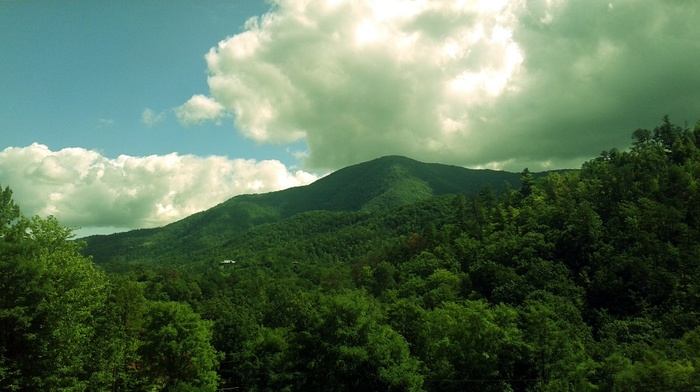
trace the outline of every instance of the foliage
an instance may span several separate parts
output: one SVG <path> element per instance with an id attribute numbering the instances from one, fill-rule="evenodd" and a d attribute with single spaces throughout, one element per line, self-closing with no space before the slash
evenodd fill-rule
<path id="1" fill-rule="evenodd" d="M 4 293 L 0 305 L 0 389 L 151 390 L 347 391 L 351 390 L 428 391 L 458 390 L 529 391 L 694 391 L 700 381 L 700 122 L 692 131 L 665 118 L 654 130 L 635 130 L 629 151 L 609 150 L 576 170 L 537 176 L 526 169 L 518 175 L 522 187 L 496 192 L 488 180 L 476 185 L 463 170 L 390 157 L 345 169 L 307 188 L 237 198 L 170 227 L 93 239 L 89 251 L 100 252 L 102 272 L 77 252 L 80 245 L 52 218 L 24 218 L 5 187 L 0 196 L 0 281 Z M 237 263 L 219 265 L 226 258 Z"/>
<path id="2" fill-rule="evenodd" d="M 216 390 L 218 378 L 215 370 L 218 364 L 218 355 L 215 349 L 210 345 L 211 335 L 211 322 L 201 320 L 200 316 L 192 311 L 188 305 L 175 302 L 152 302 L 147 311 L 147 316 L 145 321 L 143 342 L 139 348 L 140 360 L 139 364 L 147 375 L 160 390 L 167 391 L 196 387 L 200 390 Z"/>
<path id="3" fill-rule="evenodd" d="M 100 322 L 105 314 L 105 291 L 107 283 L 104 274 L 95 268 L 90 260 L 77 253 L 77 243 L 70 241 L 72 235 L 68 229 L 61 227 L 53 217 L 26 219 L 11 200 L 11 192 L 7 187 L 2 194 L 2 225 L 0 229 L 0 285 L 3 293 L 0 299 L 0 349 L 1 359 L 0 384 L 3 389 L 13 390 L 62 388 L 68 390 L 79 390 L 104 386 L 108 382 L 110 350 L 97 350 L 91 343 L 100 341 Z"/>

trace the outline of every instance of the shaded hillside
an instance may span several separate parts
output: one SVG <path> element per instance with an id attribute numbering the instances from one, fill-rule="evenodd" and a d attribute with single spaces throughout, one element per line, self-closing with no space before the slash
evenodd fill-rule
<path id="1" fill-rule="evenodd" d="M 489 170 L 473 170 L 455 166 L 432 163 L 424 163 L 400 156 L 389 156 L 341 169 L 309 185 L 265 194 L 237 196 L 212 208 L 161 228 L 138 230 L 104 236 L 93 236 L 85 239 L 88 245 L 83 253 L 93 256 L 97 263 L 117 261 L 182 259 L 190 249 L 206 249 L 222 245 L 238 234 L 262 224 L 276 222 L 303 212 L 319 210 L 332 211 L 359 211 L 372 212 L 392 209 L 434 196 L 449 194 L 476 194 L 482 186 L 487 185 L 499 193 L 507 185 L 516 188 L 520 186 L 520 174 Z"/>

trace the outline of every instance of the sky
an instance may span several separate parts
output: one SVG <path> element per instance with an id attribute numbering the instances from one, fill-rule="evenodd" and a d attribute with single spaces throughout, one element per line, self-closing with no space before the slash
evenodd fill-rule
<path id="1" fill-rule="evenodd" d="M 700 117 L 700 2 L 693 0 L 443 0 L 263 0 L 123 2 L 0 0 L 0 186 L 9 186 L 25 215 L 53 215 L 82 235 L 165 225 L 244 193 L 266 192 L 307 184 L 339 168 L 387 155 L 402 155 L 425 162 L 514 171 L 576 168 L 604 150 L 628 148 L 634 129 L 655 127 L 667 113 L 675 123 L 694 125 Z"/>

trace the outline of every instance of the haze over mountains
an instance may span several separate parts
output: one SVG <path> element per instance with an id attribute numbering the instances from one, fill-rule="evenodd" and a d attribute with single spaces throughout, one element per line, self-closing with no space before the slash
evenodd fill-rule
<path id="1" fill-rule="evenodd" d="M 212 208 L 161 228 L 137 230 L 109 235 L 88 237 L 84 254 L 92 255 L 97 263 L 113 261 L 148 260 L 159 262 L 177 260 L 194 250 L 200 255 L 210 252 L 219 253 L 221 245 L 254 226 L 279 222 L 298 214 L 311 211 L 361 212 L 366 213 L 390 210 L 432 197 L 450 194 L 475 195 L 485 184 L 498 193 L 508 186 L 517 189 L 520 185 L 520 173 L 490 170 L 474 170 L 456 166 L 433 163 L 424 163 L 401 156 L 387 156 L 341 169 L 309 185 L 269 193 L 237 196 Z"/>

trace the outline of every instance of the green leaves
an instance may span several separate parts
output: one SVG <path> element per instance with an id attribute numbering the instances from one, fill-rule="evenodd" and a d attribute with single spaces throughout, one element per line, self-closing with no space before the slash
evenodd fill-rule
<path id="1" fill-rule="evenodd" d="M 289 360 L 292 365 L 292 372 L 301 378 L 295 381 L 294 390 L 315 390 L 350 391 L 362 389 L 373 390 L 408 391 L 420 390 L 422 379 L 418 372 L 418 362 L 410 355 L 407 344 L 403 337 L 385 323 L 379 305 L 376 300 L 359 291 L 349 291 L 340 294 L 315 296 L 310 297 L 310 308 L 303 309 L 303 313 L 290 332 Z M 336 380 L 329 384 L 328 380 Z"/>
<path id="2" fill-rule="evenodd" d="M 476 389 L 486 391 L 500 391 L 510 382 L 522 376 L 518 374 L 516 367 L 518 363 L 524 362 L 523 353 L 524 346 L 520 332 L 517 327 L 517 314 L 513 309 L 503 305 L 491 307 L 484 301 L 465 301 L 464 303 L 446 302 L 439 307 L 425 314 L 425 322 L 421 339 L 424 365 L 427 369 L 429 384 L 433 390 L 461 391 L 468 389 Z"/>
<path id="3" fill-rule="evenodd" d="M 260 391 L 353 390 L 419 391 L 481 390 L 562 391 L 695 390 L 700 382 L 700 182 L 699 125 L 693 133 L 673 125 L 666 118 L 658 130 L 634 132 L 638 142 L 628 151 L 609 150 L 577 171 L 554 173 L 541 179 L 524 170 L 521 191 L 509 190 L 499 197 L 487 188 L 473 197 L 446 195 L 379 212 L 307 211 L 274 224 L 258 224 L 282 217 L 276 194 L 257 206 L 253 197 L 243 198 L 236 209 L 215 209 L 256 227 L 226 238 L 221 219 L 209 227 L 202 214 L 170 234 L 166 253 L 184 262 L 156 268 L 152 262 L 109 265 L 125 274 L 106 277 L 78 252 L 80 245 L 53 217 L 24 219 L 6 187 L 0 196 L 0 389 L 133 390 L 214 390 L 218 387 Z M 409 197 L 412 181 L 399 181 L 400 186 L 376 199 L 373 207 Z M 139 242 L 150 233 L 129 233 L 129 253 L 145 249 L 147 258 L 163 244 Z M 175 242 L 196 232 L 217 232 L 216 236 L 205 236 L 183 248 Z M 219 259 L 237 259 L 236 266 L 220 268 Z M 333 199 L 334 206 L 355 201 L 345 195 Z M 333 189 L 327 181 L 317 195 Z M 300 201 L 304 193 L 296 189 L 293 200 Z M 394 180 L 401 180 L 401 170 L 393 170 Z M 449 184 L 431 184 L 446 190 Z"/>
<path id="4" fill-rule="evenodd" d="M 14 223 L 21 217 L 19 207 L 14 202 L 12 198 L 12 191 L 8 186 L 3 190 L 0 185 L 0 236 L 4 237 L 7 231 L 11 226 Z"/>
<path id="5" fill-rule="evenodd" d="M 140 364 L 154 384 L 164 391 L 176 390 L 184 384 L 212 391 L 216 389 L 218 378 L 216 370 L 220 356 L 210 343 L 212 335 L 211 329 L 212 323 L 201 319 L 190 307 L 184 304 L 173 302 L 152 302 L 149 307 L 143 331 L 142 343 L 138 351 L 141 357 Z"/>
<path id="6" fill-rule="evenodd" d="M 54 217 L 43 219 L 37 217 L 27 220 L 21 216 L 11 200 L 11 192 L 7 188 L 2 194 L 1 205 L 3 225 L 0 240 L 0 286 L 4 292 L 0 302 L 0 352 L 4 369 L 4 379 L 0 383 L 5 388 L 35 389 L 62 388 L 66 390 L 103 387 L 104 378 L 100 376 L 107 373 L 107 365 L 103 357 L 96 356 L 92 345 L 98 333 L 98 321 L 104 316 L 106 296 L 106 280 L 104 275 L 95 269 L 90 260 L 77 253 L 78 245 L 68 240 L 73 237 L 70 230 L 60 226 Z"/>
<path id="7" fill-rule="evenodd" d="M 552 295 L 546 292 L 534 292 L 521 308 L 521 315 L 522 331 L 529 348 L 530 359 L 534 365 L 536 371 L 538 383 L 544 388 L 550 390 L 572 389 L 577 390 L 593 390 L 594 386 L 589 379 L 595 369 L 595 364 L 590 355 L 586 350 L 592 341 L 589 328 L 584 324 L 579 311 L 576 306 L 563 298 Z"/>

